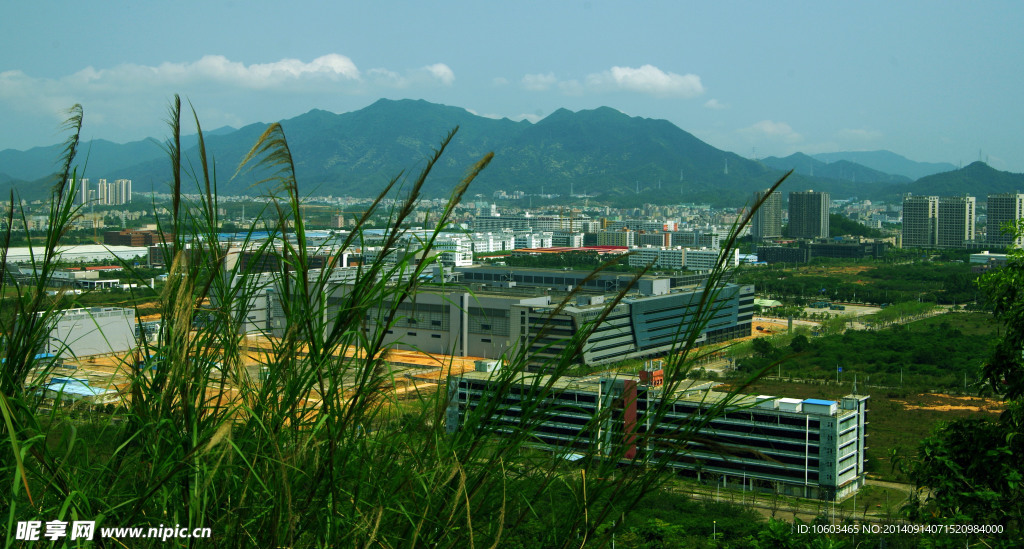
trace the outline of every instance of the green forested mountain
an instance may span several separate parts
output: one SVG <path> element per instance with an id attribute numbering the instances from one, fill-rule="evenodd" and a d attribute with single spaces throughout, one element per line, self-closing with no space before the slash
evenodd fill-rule
<path id="1" fill-rule="evenodd" d="M 479 117 L 459 108 L 411 100 L 381 100 L 364 109 L 339 115 L 317 109 L 283 122 L 304 192 L 315 194 L 372 196 L 402 170 L 416 171 L 449 130 L 460 129 L 425 190 L 428 195 L 445 196 L 472 163 L 491 150 L 497 154 L 490 167 L 477 179 L 473 192 L 488 195 L 497 190 L 568 195 L 585 193 L 601 200 L 623 203 L 661 201 L 669 194 L 677 201 L 707 201 L 722 205 L 742 203 L 755 190 L 773 183 L 783 172 L 714 148 L 666 121 L 631 117 L 608 107 L 574 113 L 561 109 L 535 124 Z M 92 178 L 131 178 L 137 191 L 162 190 L 167 176 L 167 161 L 154 141 L 112 147 L 98 141 L 92 150 L 86 175 Z M 254 124 L 232 132 L 217 131 L 206 135 L 206 146 L 218 162 L 218 188 L 221 193 L 235 194 L 263 192 L 252 184 L 260 177 L 250 173 L 231 180 L 236 165 L 267 126 Z M 0 158 L 0 170 L 19 180 L 43 176 L 60 149 L 56 146 L 25 151 L 4 151 Z M 194 146 L 189 152 L 196 167 Z"/>
<path id="2" fill-rule="evenodd" d="M 738 206 L 749 201 L 753 191 L 770 186 L 795 160 L 819 162 L 803 155 L 782 159 L 783 164 L 753 161 L 713 147 L 667 121 L 633 117 L 607 107 L 576 112 L 560 109 L 537 123 L 480 117 L 461 108 L 414 100 L 381 100 L 363 109 L 339 115 L 318 109 L 281 122 L 290 143 L 302 194 L 375 196 L 393 176 L 416 173 L 446 133 L 458 126 L 460 130 L 424 189 L 428 196 L 446 196 L 471 164 L 491 150 L 496 156 L 469 193 L 489 196 L 496 191 L 523 191 L 529 194 L 588 195 L 598 202 L 626 206 L 650 202 L 706 202 L 720 206 Z M 83 145 L 80 162 L 87 160 L 86 178 L 132 178 L 135 192 L 167 190 L 168 162 L 156 139 L 120 145 L 98 140 Z M 779 192 L 812 189 L 830 192 L 834 198 L 898 197 L 914 185 L 849 162 L 819 163 L 812 175 L 799 168 Z M 259 194 L 267 191 L 255 184 L 262 176 L 248 171 L 233 178 L 237 165 L 268 125 L 254 124 L 239 129 L 223 128 L 206 133 L 206 148 L 217 163 L 217 187 L 220 194 Z M 0 152 L 0 170 L 16 181 L 1 186 L 15 185 L 24 198 L 41 198 L 42 186 L 23 183 L 44 179 L 55 168 L 60 146 Z M 183 138 L 190 166 L 198 168 L 194 136 Z M 1007 173 L 998 180 L 1018 177 Z"/>
<path id="3" fill-rule="evenodd" d="M 974 196 L 980 201 L 985 201 L 988 194 L 992 194 L 1024 191 L 1024 174 L 1018 174 L 996 170 L 984 163 L 979 161 L 957 170 L 937 174 L 922 178 L 905 186 L 902 190 L 917 195 L 933 195 L 942 196 L 969 195 Z"/>

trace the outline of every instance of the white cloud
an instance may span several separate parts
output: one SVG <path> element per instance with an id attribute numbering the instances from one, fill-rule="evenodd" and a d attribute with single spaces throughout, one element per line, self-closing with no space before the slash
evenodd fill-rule
<path id="1" fill-rule="evenodd" d="M 543 116 L 536 114 L 531 114 L 526 113 L 508 117 L 511 120 L 515 121 L 519 121 L 526 120 L 532 123 L 535 123 L 543 119 Z"/>
<path id="2" fill-rule="evenodd" d="M 787 123 L 768 120 L 762 120 L 746 128 L 738 130 L 738 132 L 750 138 L 757 139 L 767 139 L 772 141 L 790 144 L 796 143 L 802 140 L 803 136 L 795 131 Z"/>
<path id="3" fill-rule="evenodd" d="M 556 88 L 565 95 L 580 96 L 591 93 L 603 93 L 619 91 L 632 92 L 666 98 L 692 98 L 703 94 L 705 90 L 698 75 L 690 74 L 683 75 L 664 71 L 652 65 L 647 64 L 637 68 L 616 66 L 604 71 L 587 75 L 581 79 L 572 79 L 560 80 L 552 73 L 535 73 L 523 75 L 519 84 L 525 89 L 531 91 L 545 91 Z M 711 108 L 725 108 L 716 100 L 711 100 L 705 105 Z"/>
<path id="4" fill-rule="evenodd" d="M 86 107 L 84 136 L 99 129 L 106 138 L 135 139 L 160 132 L 154 126 L 166 112 L 166 100 L 176 92 L 187 100 L 196 100 L 205 125 L 211 127 L 294 114 L 294 109 L 309 107 L 308 102 L 297 98 L 304 96 L 337 101 L 338 96 L 384 95 L 387 90 L 402 89 L 414 90 L 454 85 L 455 74 L 444 62 L 403 70 L 384 68 L 361 70 L 351 58 L 332 53 L 308 61 L 285 59 L 264 63 L 245 64 L 220 55 L 208 55 L 189 62 L 167 62 L 153 65 L 123 64 L 104 68 L 86 67 L 74 73 L 52 78 L 39 78 L 18 70 L 0 72 L 0 109 L 15 110 L 22 115 L 45 116 L 58 123 L 64 120 L 67 108 L 78 102 Z M 321 102 L 317 106 L 331 108 L 332 102 Z M 284 103 L 289 101 L 296 106 L 285 108 Z"/>
<path id="5" fill-rule="evenodd" d="M 361 73 L 350 58 L 337 54 L 329 54 L 315 59 L 308 63 L 295 59 L 284 59 L 276 62 L 246 65 L 219 55 L 207 55 L 197 61 L 189 63 L 166 63 L 156 66 L 126 64 L 107 69 L 98 70 L 89 67 L 70 77 L 71 82 L 81 85 L 110 87 L 129 84 L 133 87 L 152 85 L 181 85 L 191 83 L 213 83 L 251 89 L 264 89 L 293 84 L 297 81 L 324 79 L 335 82 L 344 81 L 360 81 Z"/>
<path id="6" fill-rule="evenodd" d="M 520 114 L 512 116 L 494 113 L 481 113 L 473 109 L 465 108 L 466 111 L 474 115 L 495 120 L 507 119 L 518 122 L 518 121 L 527 120 L 534 123 L 543 118 L 540 114 Z"/>
<path id="7" fill-rule="evenodd" d="M 692 74 L 681 75 L 670 72 L 666 72 L 650 64 L 637 68 L 616 66 L 604 72 L 591 74 L 586 77 L 585 81 L 588 87 L 597 90 L 614 89 L 637 92 L 662 97 L 692 98 L 704 93 L 704 89 L 699 76 Z"/>
<path id="8" fill-rule="evenodd" d="M 557 84 L 557 79 L 553 73 L 548 73 L 546 74 L 528 74 L 523 77 L 521 81 L 522 86 L 527 90 L 532 91 L 544 91 L 550 89 L 552 86 Z"/>
<path id="9" fill-rule="evenodd" d="M 584 86 L 578 81 L 573 79 L 561 82 L 558 85 L 559 89 L 563 94 L 571 96 L 582 96 L 585 92 Z"/>
<path id="10" fill-rule="evenodd" d="M 127 95 L 137 93 L 165 93 L 169 90 L 204 87 L 220 91 L 231 90 L 285 90 L 292 93 L 332 91 L 336 92 L 363 93 L 375 87 L 398 88 L 417 86 L 452 85 L 456 76 L 451 68 L 442 62 L 399 73 L 385 68 L 371 69 L 364 74 L 349 57 L 338 54 L 328 54 L 307 62 L 296 59 L 285 59 L 268 63 L 244 64 L 219 55 L 207 55 L 193 62 L 152 65 L 124 64 L 102 69 L 87 67 L 73 74 L 54 79 L 30 77 L 21 71 L 0 72 L 0 100 L 7 99 L 40 103 L 57 96 L 61 104 L 66 105 L 69 96 L 88 98 L 95 95 Z"/>
<path id="11" fill-rule="evenodd" d="M 450 86 L 454 82 L 455 76 L 453 71 L 446 64 L 440 63 L 430 65 L 423 68 L 427 72 L 440 83 L 446 86 Z"/>
<path id="12" fill-rule="evenodd" d="M 704 103 L 704 107 L 713 110 L 723 110 L 728 108 L 728 105 L 720 102 L 716 99 L 713 98 Z"/>
<path id="13" fill-rule="evenodd" d="M 395 88 L 399 88 L 405 86 L 405 79 L 397 72 L 381 68 L 370 69 L 366 73 L 366 80 L 373 85 L 382 87 Z"/>
<path id="14" fill-rule="evenodd" d="M 404 75 L 395 71 L 382 68 L 369 69 L 366 74 L 366 83 L 371 87 L 376 87 L 402 89 L 419 86 L 433 86 L 438 84 L 446 86 L 450 86 L 454 81 L 455 77 L 453 71 L 445 64 L 439 63 L 410 70 Z"/>
<path id="15" fill-rule="evenodd" d="M 497 77 L 493 79 L 492 80 L 492 85 L 496 86 L 497 87 L 505 86 L 509 84 L 509 80 L 503 77 Z"/>

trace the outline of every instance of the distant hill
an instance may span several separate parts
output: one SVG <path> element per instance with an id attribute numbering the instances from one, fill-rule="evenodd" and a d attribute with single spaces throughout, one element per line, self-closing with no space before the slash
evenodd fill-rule
<path id="1" fill-rule="evenodd" d="M 760 160 L 766 165 L 774 168 L 786 170 L 793 169 L 798 173 L 814 177 L 833 179 L 854 182 L 905 183 L 911 181 L 909 177 L 882 172 L 847 160 L 841 160 L 828 163 L 802 153 L 796 153 L 783 158 L 769 157 Z"/>
<path id="2" fill-rule="evenodd" d="M 112 179 L 127 178 L 131 179 L 132 175 L 124 175 L 129 167 L 152 162 L 160 162 L 166 170 L 167 157 L 163 144 L 155 139 L 150 139 L 121 144 L 114 143 L 106 140 L 99 139 L 80 142 L 76 164 L 84 172 L 84 176 L 94 180 L 102 178 Z M 0 169 L 13 179 L 21 181 L 33 181 L 55 172 L 59 167 L 59 160 L 64 148 L 63 143 L 49 146 L 32 148 L 26 151 L 7 149 L 0 152 Z M 233 127 L 226 126 L 205 134 L 208 140 L 211 135 L 224 135 L 237 132 Z M 196 135 L 182 136 L 182 143 L 187 148 L 194 147 L 198 140 Z"/>
<path id="3" fill-rule="evenodd" d="M 10 192 L 14 190 L 16 200 L 36 201 L 37 200 L 48 200 L 56 182 L 55 175 L 50 175 L 31 181 L 27 181 L 1 176 L 0 177 L 0 200 L 7 201 L 10 196 Z"/>
<path id="4" fill-rule="evenodd" d="M 629 116 L 609 107 L 573 112 L 561 108 L 537 123 L 480 117 L 461 108 L 414 100 L 380 100 L 363 109 L 339 115 L 318 109 L 282 122 L 294 160 L 301 194 L 374 197 L 390 179 L 401 174 L 411 179 L 425 166 L 425 160 L 446 134 L 458 125 L 459 131 L 423 190 L 427 196 L 447 197 L 468 168 L 489 151 L 496 153 L 490 167 L 476 180 L 469 193 L 490 197 L 495 191 L 558 194 L 565 203 L 580 199 L 568 196 L 586 194 L 595 202 L 625 207 L 654 202 L 704 202 L 719 206 L 739 206 L 750 201 L 753 191 L 766 188 L 792 166 L 753 161 L 713 147 L 667 121 Z M 98 140 L 82 145 L 79 162 L 88 157 L 85 178 L 132 178 L 135 192 L 168 191 L 168 159 L 156 139 L 119 145 Z M 812 189 L 830 192 L 834 198 L 870 198 L 894 193 L 892 187 L 902 185 L 871 169 L 846 163 L 815 165 L 813 176 L 798 169 L 780 192 Z M 205 133 L 207 149 L 217 163 L 217 192 L 221 194 L 264 194 L 269 190 L 255 185 L 261 174 L 245 172 L 233 178 L 238 164 L 268 125 L 259 123 L 237 129 L 226 127 Z M 23 151 L 0 151 L 0 172 L 8 174 L 25 194 L 39 191 L 31 182 L 51 179 L 61 147 L 56 145 Z M 198 168 L 194 135 L 182 138 L 190 165 Z M 800 154 L 800 162 L 820 162 Z M 186 185 L 185 192 L 195 191 L 194 185 Z"/>
<path id="5" fill-rule="evenodd" d="M 917 195 L 953 196 L 966 195 L 975 196 L 979 202 L 987 201 L 987 194 L 993 194 L 1024 191 L 1024 174 L 1018 174 L 1000 171 L 993 168 L 982 162 L 978 161 L 968 165 L 961 169 L 937 174 L 922 178 L 901 188 L 901 193 L 911 193 Z"/>
<path id="6" fill-rule="evenodd" d="M 424 165 L 425 159 L 449 131 L 458 126 L 459 132 L 424 189 L 428 196 L 447 196 L 469 166 L 489 151 L 496 152 L 491 166 L 477 179 L 470 193 L 488 196 L 498 190 L 567 195 L 573 192 L 620 204 L 637 204 L 662 200 L 711 202 L 720 205 L 738 205 L 748 200 L 753 191 L 771 185 L 783 172 L 711 146 L 666 121 L 631 117 L 607 107 L 577 112 L 560 109 L 536 124 L 479 117 L 461 108 L 410 100 L 381 100 L 361 110 L 338 115 L 318 109 L 282 122 L 295 162 L 301 191 L 309 194 L 372 196 L 401 171 L 414 176 Z M 116 146 L 104 141 L 93 142 L 86 177 L 131 178 L 137 191 L 167 190 L 167 158 L 154 140 Z M 218 162 L 218 191 L 223 194 L 252 194 L 266 191 L 252 186 L 259 176 L 246 173 L 232 180 L 236 165 L 265 129 L 267 124 L 254 124 L 234 131 L 220 130 L 206 134 L 206 146 Z M 21 181 L 38 178 L 55 169 L 60 146 L 0 153 L 0 170 Z M 194 165 L 194 148 L 188 153 Z"/>
<path id="7" fill-rule="evenodd" d="M 930 163 L 913 161 L 895 153 L 884 150 L 875 151 L 857 151 L 824 153 L 812 155 L 814 159 L 828 163 L 843 161 L 853 162 L 884 173 L 902 176 L 914 180 L 933 174 L 955 170 L 957 166 L 947 163 Z"/>

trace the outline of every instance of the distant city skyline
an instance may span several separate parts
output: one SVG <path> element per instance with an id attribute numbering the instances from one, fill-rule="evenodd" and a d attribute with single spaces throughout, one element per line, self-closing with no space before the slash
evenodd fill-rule
<path id="1" fill-rule="evenodd" d="M 61 2 L 2 4 L 0 12 L 0 150 L 52 145 L 64 139 L 58 127 L 68 106 L 80 102 L 86 111 L 83 138 L 126 142 L 165 136 L 168 99 L 177 92 L 194 105 L 204 129 L 289 119 L 315 108 L 340 113 L 361 109 L 380 98 L 419 99 L 460 107 L 478 115 L 536 122 L 560 108 L 578 111 L 606 105 L 633 116 L 665 119 L 714 146 L 746 157 L 884 149 L 917 161 L 964 165 L 980 159 L 1003 171 L 1024 172 L 1024 136 L 1019 131 L 1024 109 L 1018 98 L 1024 79 L 1016 64 L 1024 55 L 1024 38 L 1015 26 L 1024 18 L 1024 4 L 1002 0 L 981 4 L 915 1 L 836 4 L 806 2 L 701 4 L 660 1 L 628 4 L 595 0 L 551 3 L 387 2 L 370 4 L 295 2 L 205 3 Z"/>

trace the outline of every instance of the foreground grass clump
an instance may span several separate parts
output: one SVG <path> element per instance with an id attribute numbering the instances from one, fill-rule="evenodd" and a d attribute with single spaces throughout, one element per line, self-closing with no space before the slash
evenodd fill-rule
<path id="1" fill-rule="evenodd" d="M 291 153 L 281 127 L 273 124 L 254 146 L 239 170 L 255 173 L 273 197 L 263 216 L 275 229 L 267 240 L 246 239 L 239 245 L 281 259 L 271 276 L 253 270 L 260 261 L 236 262 L 219 243 L 217 181 L 199 126 L 198 153 L 187 159 L 180 143 L 182 108 L 178 99 L 170 109 L 169 172 L 172 212 L 160 228 L 173 238 L 162 247 L 172 267 L 158 300 L 162 324 L 154 343 L 142 342 L 136 357 L 149 357 L 143 370 L 130 363 L 131 381 L 118 410 L 72 414 L 59 407 L 50 413 L 30 383 L 40 374 L 34 359 L 60 311 L 42 299 L 59 259 L 56 247 L 78 213 L 74 204 L 79 179 L 74 167 L 82 110 L 77 107 L 70 121 L 71 133 L 51 201 L 50 227 L 32 286 L 3 277 L 2 295 L 12 295 L 15 309 L 0 328 L 4 336 L 0 431 L 8 450 L 0 453 L 0 468 L 11 489 L 0 494 L 0 509 L 7 509 L 7 545 L 15 544 L 16 524 L 25 521 L 96 521 L 96 540 L 107 547 L 164 545 L 153 540 L 101 538 L 101 528 L 178 526 L 185 529 L 210 528 L 211 538 L 200 543 L 223 547 L 494 547 L 517 540 L 544 547 L 606 544 L 643 500 L 662 483 L 664 466 L 641 457 L 623 469 L 624 448 L 603 456 L 585 449 L 582 470 L 566 470 L 562 460 L 531 448 L 531 427 L 499 436 L 482 416 L 471 422 L 480 428 L 445 433 L 446 391 L 419 393 L 415 401 L 396 403 L 388 365 L 383 361 L 385 329 L 369 333 L 363 323 L 372 313 L 386 329 L 399 320 L 398 304 L 416 295 L 423 273 L 435 263 L 434 243 L 473 180 L 490 163 L 490 153 L 468 170 L 417 251 L 394 263 L 378 262 L 358 268 L 346 293 L 332 293 L 331 269 L 312 269 Z M 403 248 L 401 227 L 409 226 L 424 183 L 452 140 L 454 131 L 444 139 L 416 177 L 395 176 L 334 254 L 360 247 L 360 231 L 370 219 L 386 215 L 389 227 L 380 256 Z M 263 379 L 253 379 L 243 367 L 249 346 L 241 327 L 253 297 L 271 290 L 287 319 L 273 345 Z M 552 381 L 572 371 L 573 359 L 601 318 L 571 340 L 564 355 L 551 361 Z M 692 358 L 683 350 L 665 362 L 669 388 L 685 379 Z M 531 357 L 524 347 L 507 357 L 505 388 Z M 680 348 L 691 348 L 714 300 L 710 291 L 696 333 L 679 334 Z M 13 193 L 4 237 L 9 245 L 17 202 Z M 679 448 L 700 426 L 677 433 Z M 385 198 L 400 196 L 397 207 L 384 209 Z M 552 389 L 550 383 L 533 388 L 539 396 Z M 171 539 L 177 545 L 197 544 L 198 540 Z"/>

